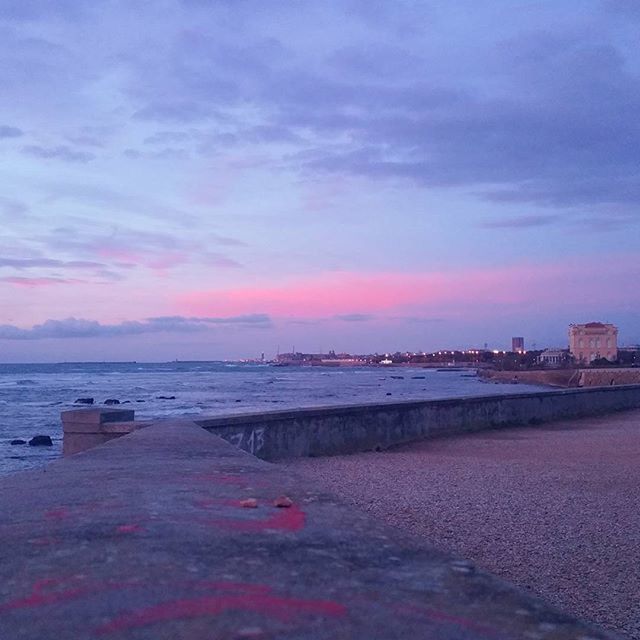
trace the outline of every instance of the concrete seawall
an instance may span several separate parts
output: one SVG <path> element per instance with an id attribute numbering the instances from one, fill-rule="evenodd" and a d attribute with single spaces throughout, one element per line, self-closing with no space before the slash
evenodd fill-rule
<path id="1" fill-rule="evenodd" d="M 336 455 L 379 449 L 423 439 L 509 426 L 529 425 L 556 420 L 595 415 L 640 407 L 640 385 L 549 391 L 533 393 L 393 403 L 370 404 L 245 414 L 196 420 L 197 424 L 247 451 L 264 459 L 275 460 L 291 457 Z"/>
<path id="2" fill-rule="evenodd" d="M 444 640 L 512 640 L 527 637 L 542 640 L 602 640 L 616 637 L 560 612 L 480 570 L 470 562 L 409 541 L 294 474 L 247 454 L 189 421 L 165 420 L 40 469 L 7 476 L 0 481 L 0 637 L 4 640 L 160 640 L 261 639 L 332 640 L 336 638 L 436 638 Z"/>
<path id="3" fill-rule="evenodd" d="M 496 382 L 533 384 L 546 385 L 555 387 L 572 388 L 629 385 L 640 385 L 640 368 L 588 368 L 584 369 L 558 369 L 515 371 L 498 371 L 490 369 L 479 370 L 478 375 L 483 379 Z"/>
<path id="4" fill-rule="evenodd" d="M 421 401 L 411 401 L 297 409 L 280 411 L 239 414 L 194 420 L 197 425 L 248 452 L 266 460 L 275 460 L 301 456 L 324 456 L 383 449 L 412 441 L 509 426 L 532 425 L 555 420 L 584 417 L 640 407 L 640 385 L 547 391 L 529 393 Z M 150 422 L 133 421 L 133 411 L 116 409 L 87 409 L 62 412 L 65 456 L 82 451 L 147 426 Z"/>

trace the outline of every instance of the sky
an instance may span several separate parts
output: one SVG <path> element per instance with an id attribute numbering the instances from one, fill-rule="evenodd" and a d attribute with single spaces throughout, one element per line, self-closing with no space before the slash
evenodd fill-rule
<path id="1" fill-rule="evenodd" d="M 566 346 L 568 323 L 598 320 L 618 324 L 621 343 L 640 343 L 640 5 L 636 0 L 283 1 L 267 0 L 0 0 L 0 361 L 231 359 L 274 355 L 278 350 L 375 352 L 509 346 L 512 336 L 525 336 L 527 347 Z"/>

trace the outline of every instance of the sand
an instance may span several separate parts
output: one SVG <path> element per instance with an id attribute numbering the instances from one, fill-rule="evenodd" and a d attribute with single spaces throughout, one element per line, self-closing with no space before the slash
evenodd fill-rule
<path id="1" fill-rule="evenodd" d="M 630 637 L 640 639 L 640 410 L 602 417 L 560 422 L 534 427 L 507 429 L 414 444 L 379 453 L 368 453 L 327 458 L 306 458 L 284 463 L 289 468 L 317 481 L 351 503 L 428 545 L 460 554 L 564 610 Z"/>

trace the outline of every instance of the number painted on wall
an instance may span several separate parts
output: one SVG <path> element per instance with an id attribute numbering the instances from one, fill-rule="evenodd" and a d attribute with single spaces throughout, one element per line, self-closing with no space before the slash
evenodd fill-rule
<path id="1" fill-rule="evenodd" d="M 264 448 L 264 436 L 265 428 L 256 428 L 248 431 L 244 431 L 228 436 L 228 441 L 234 445 L 254 455 L 259 453 Z"/>

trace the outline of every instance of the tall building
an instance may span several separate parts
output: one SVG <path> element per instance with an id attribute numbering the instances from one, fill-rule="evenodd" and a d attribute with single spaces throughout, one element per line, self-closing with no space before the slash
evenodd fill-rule
<path id="1" fill-rule="evenodd" d="M 584 324 L 573 324 L 569 326 L 569 350 L 574 359 L 581 364 L 588 364 L 597 359 L 605 358 L 611 361 L 616 361 L 618 354 L 617 343 L 618 329 L 612 324 L 607 324 L 599 322 L 591 322 Z"/>
<path id="2" fill-rule="evenodd" d="M 525 353 L 525 346 L 523 337 L 512 337 L 512 352 L 519 353 Z"/>

